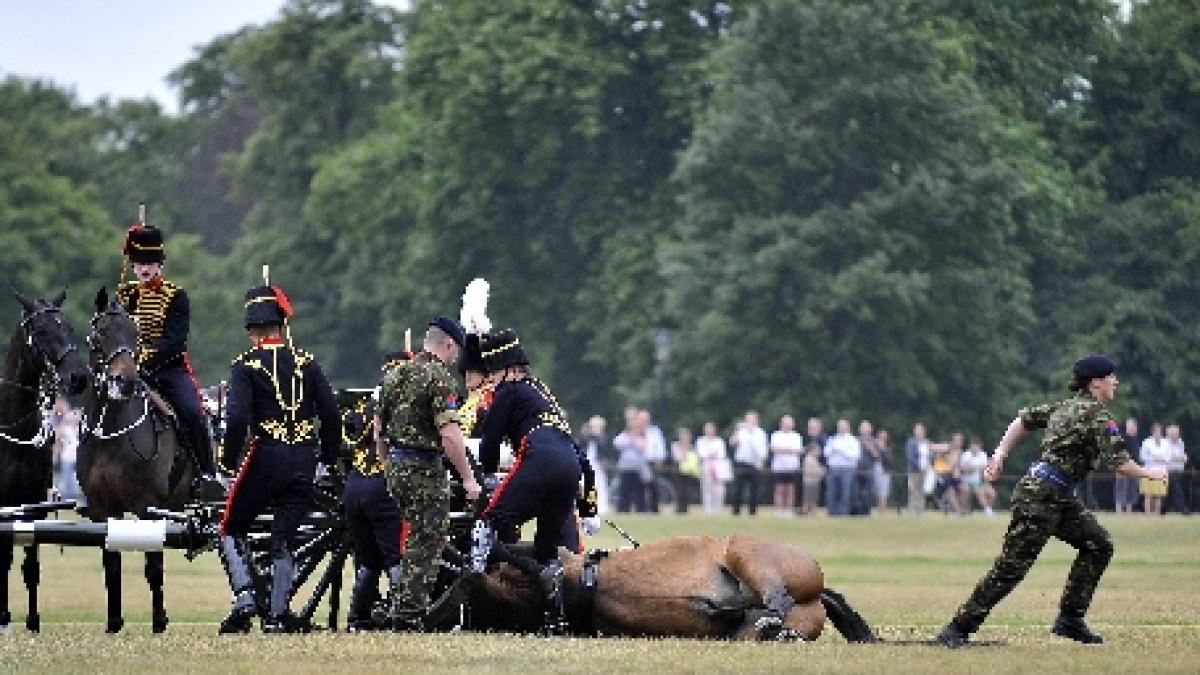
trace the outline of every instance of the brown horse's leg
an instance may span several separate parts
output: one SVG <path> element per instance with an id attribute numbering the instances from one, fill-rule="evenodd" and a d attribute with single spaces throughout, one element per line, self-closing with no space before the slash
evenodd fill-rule
<path id="1" fill-rule="evenodd" d="M 157 633 L 165 632 L 169 620 L 165 610 L 163 590 L 164 582 L 164 555 L 162 551 L 145 553 L 145 577 L 151 590 L 152 604 L 152 632 Z"/>
<path id="2" fill-rule="evenodd" d="M 117 633 L 123 628 L 124 622 L 121 616 L 121 562 L 120 553 L 106 550 L 102 552 L 102 557 L 105 576 L 105 584 L 107 595 L 107 620 L 106 633 Z"/>
<path id="3" fill-rule="evenodd" d="M 823 575 L 820 568 L 810 556 L 796 547 L 766 541 L 743 535 L 732 535 L 726 541 L 725 564 L 730 571 L 760 596 L 767 611 L 782 619 L 784 628 L 799 633 L 806 641 L 819 637 L 825 616 L 824 609 L 819 600 L 819 595 L 824 586 Z M 754 633 L 748 633 L 744 637 L 751 640 Z"/>
<path id="4" fill-rule="evenodd" d="M 40 615 L 38 609 L 38 587 L 40 583 L 40 565 L 38 547 L 36 544 L 25 547 L 25 558 L 22 567 L 23 578 L 28 594 L 28 612 L 26 620 L 26 628 L 32 632 L 40 632 Z"/>

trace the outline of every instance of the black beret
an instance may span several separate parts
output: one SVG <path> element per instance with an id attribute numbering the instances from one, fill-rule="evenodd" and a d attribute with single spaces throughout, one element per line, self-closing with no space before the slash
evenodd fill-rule
<path id="1" fill-rule="evenodd" d="M 465 337 L 465 333 L 460 323 L 454 319 L 444 315 L 438 316 L 430 320 L 428 325 L 437 327 L 447 334 L 460 348 L 464 345 Z"/>
<path id="2" fill-rule="evenodd" d="M 1080 380 L 1088 380 L 1105 377 L 1115 372 L 1116 368 L 1115 362 L 1107 356 L 1102 354 L 1088 354 L 1076 361 L 1073 368 L 1073 375 Z"/>

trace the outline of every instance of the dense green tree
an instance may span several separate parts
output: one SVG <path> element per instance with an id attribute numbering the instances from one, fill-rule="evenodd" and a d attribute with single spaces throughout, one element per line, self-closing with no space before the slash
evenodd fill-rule
<path id="1" fill-rule="evenodd" d="M 899 430 L 916 419 L 990 430 L 1023 383 L 1026 339 L 1034 325 L 1026 272 L 1031 258 L 1019 245 L 1052 228 L 1067 176 L 1053 168 L 1030 128 L 1000 114 L 975 84 L 956 41 L 937 39 L 938 22 L 922 14 L 919 3 L 880 1 L 804 5 L 767 1 L 735 30 L 722 56 L 728 73 L 678 172 L 685 209 L 677 240 L 667 249 L 669 309 L 680 324 L 678 388 L 694 415 L 730 419 L 741 408 L 874 417 Z"/>
<path id="2" fill-rule="evenodd" d="M 1092 123 L 1091 143 L 1084 146 L 1092 157 L 1098 157 L 1108 192 L 1117 202 L 1163 189 L 1179 178 L 1200 178 L 1200 57 L 1200 14 L 1193 0 L 1160 0 L 1134 4 L 1129 22 L 1118 26 L 1115 38 L 1096 64 L 1088 115 Z"/>

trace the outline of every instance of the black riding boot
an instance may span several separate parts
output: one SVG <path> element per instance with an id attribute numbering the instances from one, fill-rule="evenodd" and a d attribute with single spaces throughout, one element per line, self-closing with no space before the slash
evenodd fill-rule
<path id="1" fill-rule="evenodd" d="M 225 536 L 220 539 L 220 554 L 226 570 L 234 597 L 230 612 L 221 622 L 219 632 L 223 634 L 248 632 L 252 625 L 252 620 L 256 612 L 253 581 L 250 575 L 244 542 L 232 536 Z"/>
<path id="2" fill-rule="evenodd" d="M 544 596 L 544 621 L 542 631 L 543 635 L 550 636 L 559 636 L 568 634 L 568 627 L 564 613 L 562 580 L 563 576 L 563 567 L 561 561 L 557 557 L 546 564 L 539 576 L 539 580 Z"/>
<path id="3" fill-rule="evenodd" d="M 388 620 L 392 630 L 398 632 L 419 632 L 423 630 L 423 626 L 420 615 L 410 610 L 402 608 L 399 597 L 403 570 L 403 563 L 388 568 L 389 593 L 388 606 Z"/>
<path id="4" fill-rule="evenodd" d="M 292 555 L 288 550 L 280 554 L 276 554 L 273 563 L 273 569 L 268 617 L 262 626 L 263 633 L 282 633 L 288 631 L 287 619 L 289 603 L 294 576 L 294 567 Z"/>
<path id="5" fill-rule="evenodd" d="M 937 637 L 937 642 L 947 647 L 954 648 L 962 647 L 968 643 L 970 635 L 974 630 L 967 627 L 963 626 L 952 619 L 942 630 Z"/>
<path id="6" fill-rule="evenodd" d="M 372 614 L 373 605 L 378 595 L 378 583 L 380 575 L 379 571 L 360 566 L 356 572 L 349 608 L 347 620 L 347 629 L 351 632 L 376 630 Z"/>

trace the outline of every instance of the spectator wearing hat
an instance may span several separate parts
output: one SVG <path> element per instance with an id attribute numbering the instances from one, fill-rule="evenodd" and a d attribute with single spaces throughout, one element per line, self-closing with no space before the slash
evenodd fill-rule
<path id="1" fill-rule="evenodd" d="M 145 224 L 144 205 L 138 221 L 128 229 L 123 246 L 126 264 L 122 269 L 122 279 L 116 294 L 117 300 L 138 326 L 138 366 L 144 381 L 168 402 L 179 424 L 179 439 L 190 454 L 199 473 L 210 475 L 214 473 L 212 444 L 198 386 L 193 373 L 187 347 L 190 325 L 190 305 L 188 295 L 182 287 L 163 278 L 162 271 L 166 260 L 164 234 L 159 228 Z M 126 282 L 124 278 L 128 266 L 132 269 L 135 280 Z"/>
<path id="2" fill-rule="evenodd" d="M 457 384 L 450 370 L 466 339 L 461 325 L 450 317 L 438 316 L 428 322 L 421 352 L 387 370 L 380 389 L 380 401 L 375 422 L 379 435 L 377 446 L 381 455 L 385 455 L 388 492 L 398 505 L 405 526 L 400 535 L 405 563 L 388 569 L 390 595 L 389 620 L 394 631 L 420 631 L 427 612 L 449 526 L 449 480 L 442 458 L 448 459 L 459 475 L 468 500 L 474 500 L 481 490 L 471 470 L 460 425 L 461 401 Z"/>
<path id="3" fill-rule="evenodd" d="M 1130 459 L 1117 424 L 1106 406 L 1114 397 L 1118 383 L 1113 361 L 1106 356 L 1091 353 L 1075 362 L 1069 387 L 1074 395 L 1062 401 L 1023 408 L 1007 428 L 984 474 L 991 481 L 999 475 L 1004 461 L 1012 446 L 1031 429 L 1046 430 L 1041 443 L 1041 458 L 1019 482 L 1012 495 L 1012 520 L 1005 535 L 1003 549 L 989 572 L 979 581 L 969 599 L 959 609 L 938 636 L 940 642 L 951 647 L 963 646 L 984 621 L 994 606 L 1010 593 L 1023 578 L 1051 536 L 1059 538 L 1078 551 L 1060 602 L 1059 614 L 1051 630 L 1053 634 L 1087 644 L 1098 644 L 1104 640 L 1083 622 L 1094 592 L 1114 552 L 1108 533 L 1075 495 L 1075 487 L 1096 464 L 1126 475 L 1164 481 L 1165 469 L 1145 469 Z"/>
<path id="4" fill-rule="evenodd" d="M 221 623 L 221 633 L 246 632 L 256 611 L 246 540 L 251 525 L 261 513 L 272 512 L 270 547 L 272 566 L 268 613 L 262 624 L 263 632 L 277 633 L 289 630 L 287 614 L 295 573 L 291 547 L 302 520 L 311 508 L 314 476 L 318 458 L 332 467 L 341 443 L 340 414 L 330 386 L 316 358 L 285 341 L 285 324 L 293 313 L 285 294 L 275 286 L 252 287 L 245 295 L 245 327 L 253 348 L 235 359 L 231 368 L 227 413 L 227 430 L 221 454 L 222 464 L 237 474 L 229 491 L 220 529 L 220 550 L 235 597 L 230 613 Z"/>

